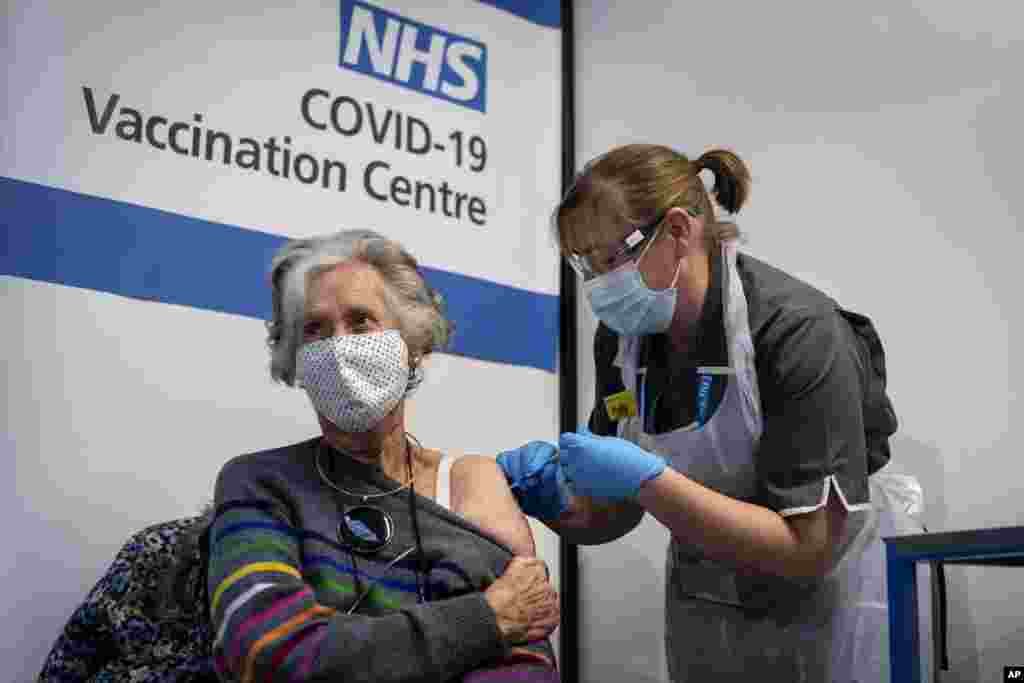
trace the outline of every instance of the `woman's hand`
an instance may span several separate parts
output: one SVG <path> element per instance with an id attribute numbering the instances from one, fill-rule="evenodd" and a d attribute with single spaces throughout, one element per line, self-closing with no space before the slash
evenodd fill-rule
<path id="1" fill-rule="evenodd" d="M 525 514 L 541 520 L 556 520 L 569 506 L 569 496 L 557 461 L 558 451 L 553 445 L 542 441 L 533 441 L 519 448 L 507 451 L 498 455 L 497 460 L 521 509 Z"/>
<path id="2" fill-rule="evenodd" d="M 636 496 L 643 483 L 657 477 L 663 472 L 666 465 L 662 457 L 644 450 L 632 443 L 621 438 L 596 436 L 585 430 L 580 433 L 563 433 L 559 441 L 560 456 L 559 461 L 565 477 L 574 494 L 609 500 L 620 500 Z"/>
<path id="3" fill-rule="evenodd" d="M 560 611 L 558 595 L 549 582 L 545 565 L 542 560 L 517 556 L 512 559 L 504 574 L 486 589 L 484 597 L 497 616 L 497 623 L 505 641 L 510 644 L 539 640 L 548 636 L 559 625 Z"/>

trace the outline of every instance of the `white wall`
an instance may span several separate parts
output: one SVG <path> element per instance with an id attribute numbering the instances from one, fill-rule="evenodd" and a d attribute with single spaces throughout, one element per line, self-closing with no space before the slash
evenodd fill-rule
<path id="1" fill-rule="evenodd" d="M 870 0 L 857 3 L 807 3 L 788 1 L 772 3 L 576 3 L 578 164 L 618 144 L 641 141 L 669 144 L 694 158 L 710 146 L 730 146 L 748 162 L 755 179 L 751 201 L 738 217 L 752 253 L 825 289 L 845 305 L 873 317 L 888 352 L 891 396 L 901 421 L 892 466 L 918 475 L 926 490 L 926 521 L 933 531 L 1024 524 L 1024 501 L 1020 496 L 1023 400 L 1018 395 L 1024 368 L 1012 352 L 1024 328 L 1024 311 L 1019 307 L 1022 200 L 1018 175 L 1024 145 L 1019 129 L 1024 93 L 1017 70 L 1024 61 L 1024 11 L 1019 4 L 988 0 L 966 4 Z M 663 549 L 668 535 L 655 523 L 647 522 L 633 535 L 608 547 L 582 551 L 583 610 L 582 677 L 586 681 L 665 680 L 662 638 Z M 1024 637 L 1019 617 L 1024 611 L 1020 571 L 950 567 L 950 681 L 998 681 L 1004 665 L 1017 662 Z M 588 411 L 593 399 L 592 316 L 584 304 L 581 316 L 581 406 Z"/>

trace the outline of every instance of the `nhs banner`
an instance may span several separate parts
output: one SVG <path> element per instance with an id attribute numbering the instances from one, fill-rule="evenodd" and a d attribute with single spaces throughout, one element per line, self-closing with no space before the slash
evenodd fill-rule
<path id="1" fill-rule="evenodd" d="M 442 295 L 456 330 L 448 348 L 427 358 L 424 382 L 406 407 L 407 428 L 427 447 L 449 452 L 492 455 L 530 440 L 558 438 L 558 252 L 550 230 L 550 215 L 559 197 L 561 144 L 560 2 L 509 0 L 314 0 L 293 5 L 247 0 L 151 2 L 143 12 L 130 0 L 59 3 L 11 0 L 5 9 L 6 94 L 0 102 L 0 320 L 17 334 L 0 335 L 4 374 L 1 514 L 12 532 L 1 572 L 19 590 L 0 593 L 0 659 L 10 680 L 34 680 L 51 643 L 129 535 L 157 522 L 193 515 L 210 497 L 219 467 L 232 456 L 294 442 L 319 433 L 305 394 L 269 381 L 265 324 L 272 308 L 267 278 L 270 258 L 285 241 L 350 228 L 371 228 L 403 243 L 419 260 L 424 276 Z M 539 552 L 553 570 L 558 568 L 557 541 L 542 525 L 533 527 Z"/>
<path id="2" fill-rule="evenodd" d="M 486 112 L 487 70 L 487 47 L 481 42 L 409 19 L 375 6 L 353 0 L 341 0 L 341 66 L 482 112 Z"/>

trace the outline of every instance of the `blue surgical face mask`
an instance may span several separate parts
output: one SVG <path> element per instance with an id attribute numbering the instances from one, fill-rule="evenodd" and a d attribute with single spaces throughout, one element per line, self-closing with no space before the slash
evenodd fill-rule
<path id="1" fill-rule="evenodd" d="M 617 268 L 583 283 L 583 289 L 596 316 L 609 327 L 621 335 L 635 336 L 665 332 L 671 324 L 676 306 L 678 291 L 675 287 L 682 263 L 678 265 L 671 285 L 666 290 L 652 290 L 644 282 L 637 266 L 646 252 L 646 248 L 636 261 L 631 260 Z"/>

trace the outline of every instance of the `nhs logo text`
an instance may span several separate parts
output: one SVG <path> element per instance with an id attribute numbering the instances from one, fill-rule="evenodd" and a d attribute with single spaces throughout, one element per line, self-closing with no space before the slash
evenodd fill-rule
<path id="1" fill-rule="evenodd" d="M 341 66 L 482 112 L 486 112 L 487 48 L 481 42 L 405 18 L 392 12 L 355 0 L 341 0 L 340 61 Z"/>

